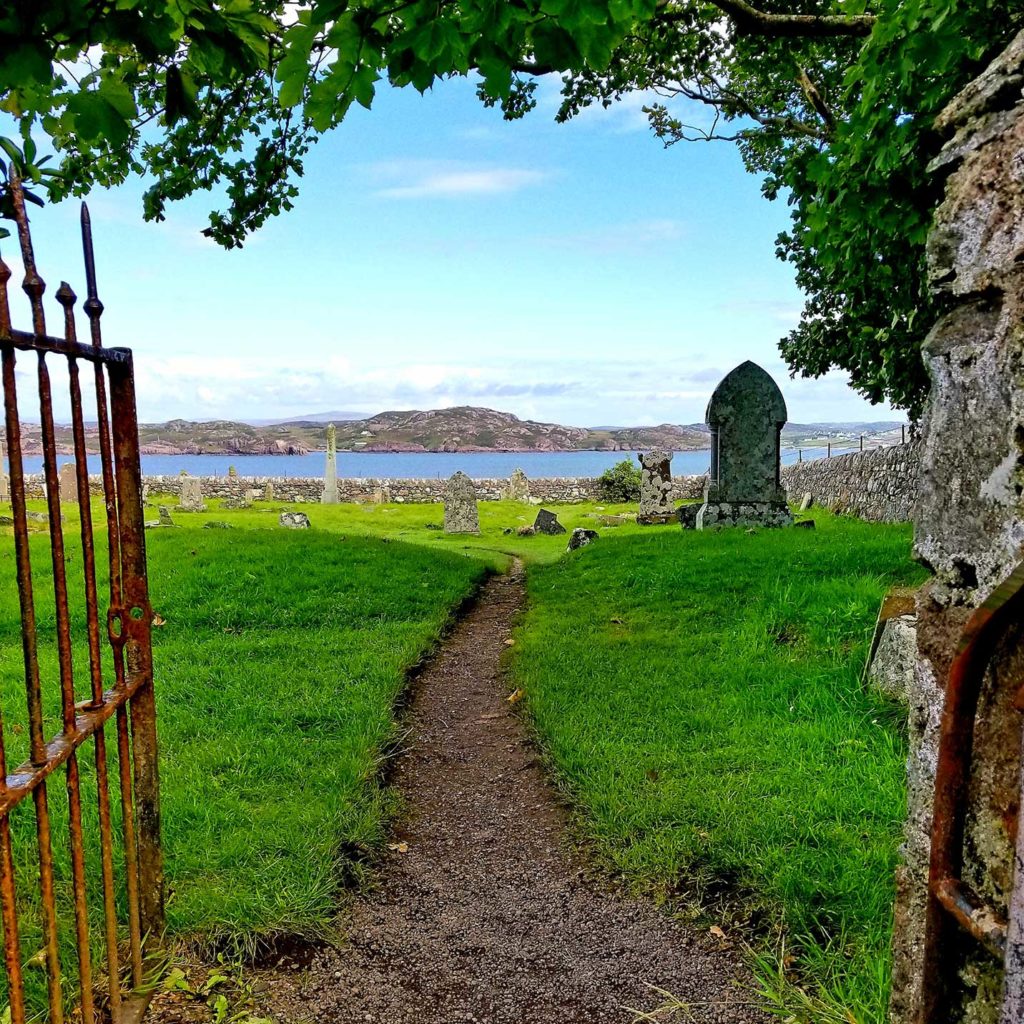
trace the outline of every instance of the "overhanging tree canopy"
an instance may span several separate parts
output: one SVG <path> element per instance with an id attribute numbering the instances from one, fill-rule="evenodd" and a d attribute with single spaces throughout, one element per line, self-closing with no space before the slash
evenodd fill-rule
<path id="1" fill-rule="evenodd" d="M 132 172 L 153 175 L 143 211 L 148 218 L 163 218 L 167 202 L 223 185 L 226 204 L 212 214 L 207 232 L 224 246 L 239 245 L 269 217 L 291 207 L 305 154 L 318 135 L 339 123 L 354 102 L 369 108 L 382 81 L 425 91 L 441 78 L 477 74 L 481 99 L 515 118 L 532 108 L 536 76 L 555 71 L 563 76 L 562 118 L 639 89 L 695 101 L 714 114 L 689 128 L 677 105 L 651 103 L 652 126 L 668 142 L 733 138 L 751 170 L 763 175 L 766 196 L 789 195 L 794 227 L 779 239 L 779 256 L 792 262 L 809 299 L 800 325 L 781 345 L 793 370 L 816 375 L 836 365 L 849 371 L 855 387 L 876 401 L 884 397 L 916 414 L 926 390 L 919 343 L 932 318 L 923 272 L 923 243 L 934 198 L 924 168 L 932 151 L 931 122 L 942 105 L 1017 28 L 1022 15 L 993 0 L 877 0 L 870 10 L 859 0 L 644 0 L 312 0 L 304 4 L 262 0 L 18 0 L 0 13 L 0 107 L 18 119 L 23 136 L 42 128 L 60 155 L 60 172 L 46 181 L 54 199 L 121 181 Z"/>

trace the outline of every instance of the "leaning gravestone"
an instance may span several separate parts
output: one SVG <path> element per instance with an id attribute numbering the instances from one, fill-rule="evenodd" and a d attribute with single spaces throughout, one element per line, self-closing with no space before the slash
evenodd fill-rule
<path id="1" fill-rule="evenodd" d="M 444 495 L 444 533 L 461 533 L 480 534 L 475 484 L 465 473 L 459 471 L 452 475 L 447 482 Z"/>
<path id="2" fill-rule="evenodd" d="M 534 532 L 552 535 L 564 534 L 566 531 L 565 527 L 558 521 L 556 514 L 548 510 L 541 508 L 538 512 L 534 525 Z"/>
<path id="3" fill-rule="evenodd" d="M 645 453 L 636 453 L 641 466 L 641 490 L 639 511 L 636 522 L 643 525 L 671 523 L 676 517 L 670 498 L 672 485 L 671 468 L 672 453 L 661 449 L 654 449 Z"/>
<path id="4" fill-rule="evenodd" d="M 525 473 L 521 468 L 517 468 L 513 472 L 504 491 L 503 497 L 507 500 L 528 503 L 530 499 L 530 492 L 529 481 Z"/>
<path id="5" fill-rule="evenodd" d="M 61 503 L 78 503 L 78 497 L 76 471 L 76 462 L 64 463 L 59 470 L 59 495 Z"/>
<path id="6" fill-rule="evenodd" d="M 206 508 L 202 496 L 202 488 L 200 479 L 192 477 L 182 477 L 179 505 L 179 510 L 183 512 L 203 512 Z"/>
<path id="7" fill-rule="evenodd" d="M 788 526 L 793 522 L 780 479 L 780 435 L 787 418 L 787 410 L 780 390 L 769 374 L 752 362 L 746 361 L 729 373 L 717 386 L 708 405 L 706 418 L 711 434 L 711 466 L 703 503 L 697 516 L 697 529 L 731 526 Z"/>
<path id="8" fill-rule="evenodd" d="M 164 527 L 174 527 L 175 525 L 172 519 L 168 506 L 161 505 L 158 506 L 159 526 Z"/>
<path id="9" fill-rule="evenodd" d="M 334 424 L 329 424 L 326 431 L 327 446 L 323 490 L 321 496 L 321 504 L 337 504 L 339 500 L 337 480 L 336 437 L 336 430 Z"/>

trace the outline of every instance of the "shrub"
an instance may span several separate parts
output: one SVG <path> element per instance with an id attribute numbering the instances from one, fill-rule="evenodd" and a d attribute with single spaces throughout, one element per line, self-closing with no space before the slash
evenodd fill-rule
<path id="1" fill-rule="evenodd" d="M 623 503 L 639 501 L 641 489 L 641 471 L 639 466 L 634 464 L 630 459 L 624 459 L 604 472 L 599 479 L 599 496 L 601 500 L 611 503 Z"/>

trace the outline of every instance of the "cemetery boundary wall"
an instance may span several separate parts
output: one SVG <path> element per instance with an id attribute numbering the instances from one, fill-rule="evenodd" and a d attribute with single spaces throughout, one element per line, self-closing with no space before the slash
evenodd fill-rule
<path id="1" fill-rule="evenodd" d="M 783 466 L 781 477 L 791 502 L 799 502 L 804 494 L 810 493 L 817 504 L 837 513 L 851 515 L 873 522 L 905 522 L 911 520 L 920 484 L 921 451 L 917 442 L 903 444 Z"/>
<path id="2" fill-rule="evenodd" d="M 338 478 L 338 495 L 341 502 L 377 503 L 384 502 L 411 503 L 438 503 L 443 501 L 446 480 L 433 478 L 410 479 Z M 323 485 L 322 478 L 291 478 L 268 476 L 199 476 L 203 497 L 213 499 L 235 497 L 246 491 L 263 491 L 271 483 L 276 501 L 319 503 Z M 583 477 L 529 479 L 530 502 L 560 504 L 599 500 L 599 478 Z M 706 478 L 702 476 L 682 476 L 674 478 L 671 497 L 676 501 L 701 499 Z M 483 501 L 501 500 L 509 492 L 510 482 L 507 478 L 474 479 L 477 499 Z M 142 478 L 150 494 L 180 496 L 182 477 L 177 475 L 149 475 Z M 42 474 L 26 475 L 26 489 L 30 497 L 44 496 Z M 93 494 L 102 496 L 102 479 L 98 476 L 90 476 L 90 487 Z"/>

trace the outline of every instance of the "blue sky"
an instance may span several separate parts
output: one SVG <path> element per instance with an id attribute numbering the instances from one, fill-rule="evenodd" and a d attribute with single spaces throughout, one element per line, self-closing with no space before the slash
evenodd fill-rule
<path id="1" fill-rule="evenodd" d="M 700 421 L 713 384 L 732 366 L 750 357 L 781 383 L 793 421 L 901 418 L 861 400 L 837 373 L 816 381 L 789 380 L 776 342 L 797 320 L 802 301 L 789 268 L 774 259 L 774 237 L 788 222 L 785 204 L 765 202 L 730 143 L 680 145 L 666 151 L 650 133 L 638 98 L 558 126 L 552 120 L 558 89 L 542 88 L 540 108 L 520 122 L 509 123 L 477 102 L 471 83 L 456 80 L 421 97 L 410 89 L 382 92 L 370 114 L 357 107 L 345 124 L 311 149 L 296 210 L 272 221 L 240 251 L 225 252 L 200 235 L 211 195 L 171 207 L 166 224 L 142 222 L 139 182 L 91 197 L 106 343 L 134 347 L 141 420 L 284 417 L 330 409 L 370 413 L 389 408 L 438 408 L 454 404 L 482 404 L 528 417 L 581 425 Z M 62 276 L 83 292 L 75 202 L 34 214 L 37 260 L 49 285 L 51 329 L 58 324 L 51 296 Z"/>

